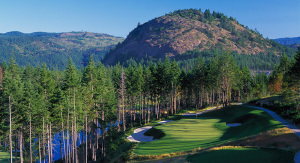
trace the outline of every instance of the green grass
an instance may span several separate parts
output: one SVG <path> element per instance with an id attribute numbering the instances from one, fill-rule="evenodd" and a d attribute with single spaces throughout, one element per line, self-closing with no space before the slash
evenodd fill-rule
<path id="1" fill-rule="evenodd" d="M 184 117 L 179 120 L 173 121 L 163 125 L 155 126 L 156 129 L 160 130 L 166 135 L 157 141 L 139 143 L 134 152 L 137 155 L 158 155 L 170 153 L 182 152 L 192 150 L 199 147 L 204 148 L 212 147 L 229 141 L 233 141 L 248 136 L 255 135 L 268 130 L 276 128 L 283 127 L 281 123 L 275 120 L 268 114 L 262 111 L 244 106 L 233 106 L 229 108 L 213 111 L 198 116 Z M 241 126 L 231 128 L 226 126 L 226 122 L 232 122 L 243 116 L 251 118 L 245 120 Z"/>
<path id="2" fill-rule="evenodd" d="M 0 162 L 3 163 L 9 163 L 10 161 L 10 157 L 8 152 L 4 152 L 0 151 Z"/>
<path id="3" fill-rule="evenodd" d="M 276 101 L 283 101 L 284 97 L 285 96 L 279 95 L 274 95 L 270 96 L 262 97 L 262 99 L 267 100 L 274 103 Z"/>
<path id="4" fill-rule="evenodd" d="M 10 157 L 9 152 L 7 152 L 3 150 L 0 149 L 0 163 L 10 163 Z M 15 159 L 15 157 L 14 153 L 15 154 L 13 151 L 13 163 Z M 18 152 L 18 157 L 17 157 L 19 160 L 20 156 L 19 158 L 19 154 Z"/>
<path id="5" fill-rule="evenodd" d="M 294 154 L 291 152 L 279 150 L 271 149 L 267 149 L 247 148 L 228 148 L 230 149 L 215 150 L 198 154 L 187 156 L 186 160 L 190 162 L 199 162 L 200 159 L 202 163 L 203 162 L 212 162 L 233 163 L 241 163 L 239 162 L 247 163 L 260 162 L 267 163 L 282 162 L 286 163 L 290 163 L 294 162 L 293 160 Z"/>

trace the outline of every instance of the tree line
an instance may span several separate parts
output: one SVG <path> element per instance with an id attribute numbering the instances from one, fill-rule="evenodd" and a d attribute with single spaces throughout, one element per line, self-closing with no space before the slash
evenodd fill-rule
<path id="1" fill-rule="evenodd" d="M 175 60 L 171 62 L 167 56 L 164 62 L 160 60 L 156 63 L 151 63 L 147 66 L 140 63 L 133 62 L 126 67 L 119 64 L 106 67 L 101 63 L 95 64 L 92 55 L 86 67 L 82 69 L 76 69 L 70 58 L 66 70 L 49 70 L 45 64 L 41 67 L 28 66 L 24 68 L 17 65 L 13 56 L 12 56 L 8 65 L 2 64 L 2 82 L 0 94 L 1 105 L 0 109 L 0 144 L 10 151 L 11 161 L 13 160 L 12 151 L 19 152 L 21 162 L 27 161 L 54 162 L 53 149 L 59 145 L 62 162 L 78 162 L 99 161 L 104 162 L 113 152 L 118 150 L 116 134 L 128 131 L 133 127 L 143 125 L 158 119 L 166 118 L 184 110 L 192 108 L 199 109 L 208 106 L 228 106 L 232 102 L 246 101 L 251 99 L 269 94 L 268 82 L 270 78 L 265 74 L 251 75 L 249 68 L 242 66 L 238 66 L 230 53 L 228 52 L 216 56 L 207 62 L 199 57 L 190 70 L 181 69 Z M 53 144 L 54 135 L 59 134 L 59 144 Z"/>

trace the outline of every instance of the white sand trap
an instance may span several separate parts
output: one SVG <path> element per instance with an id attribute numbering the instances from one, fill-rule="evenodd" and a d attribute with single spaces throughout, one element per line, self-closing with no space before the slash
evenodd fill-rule
<path id="1" fill-rule="evenodd" d="M 154 126 L 147 126 L 145 127 L 139 128 L 134 130 L 134 134 L 130 135 L 132 136 L 127 137 L 128 140 L 132 142 L 147 142 L 154 141 L 153 138 L 153 136 L 146 136 L 143 134 Z"/>
<path id="2" fill-rule="evenodd" d="M 232 123 L 228 124 L 225 124 L 230 127 L 234 127 L 242 125 L 241 123 Z"/>
<path id="3" fill-rule="evenodd" d="M 174 120 L 166 120 L 162 121 L 158 122 L 158 123 L 165 124 Z"/>

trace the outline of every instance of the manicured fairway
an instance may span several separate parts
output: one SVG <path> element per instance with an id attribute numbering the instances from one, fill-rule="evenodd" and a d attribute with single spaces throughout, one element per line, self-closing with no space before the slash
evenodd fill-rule
<path id="1" fill-rule="evenodd" d="M 0 163 L 9 163 L 10 161 L 10 157 L 8 152 L 4 152 L 0 151 Z"/>
<path id="2" fill-rule="evenodd" d="M 194 149 L 199 147 L 203 148 L 210 147 L 230 141 L 242 138 L 246 136 L 255 135 L 265 131 L 283 126 L 281 123 L 275 120 L 265 112 L 244 106 L 233 106 L 230 108 L 209 112 L 197 117 L 193 116 L 189 117 L 184 117 L 179 120 L 170 122 L 166 124 L 157 126 L 154 127 L 161 130 L 166 135 L 157 141 L 143 143 L 139 143 L 134 152 L 136 155 L 158 155 L 168 153 L 186 151 Z M 237 127 L 230 127 L 226 126 L 226 122 L 229 123 L 238 122 L 242 122 L 242 125 Z"/>
<path id="3" fill-rule="evenodd" d="M 228 149 L 216 150 L 188 156 L 186 160 L 190 162 L 199 162 L 200 159 L 202 163 L 203 162 L 212 162 L 233 163 L 253 163 L 257 162 L 268 163 L 280 162 L 285 163 L 291 163 L 293 162 L 294 154 L 291 152 L 284 151 L 280 150 L 268 149 L 246 148 L 230 148 Z"/>

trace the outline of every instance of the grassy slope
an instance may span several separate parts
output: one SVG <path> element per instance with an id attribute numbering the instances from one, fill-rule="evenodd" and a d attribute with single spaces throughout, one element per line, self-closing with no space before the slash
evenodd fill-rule
<path id="1" fill-rule="evenodd" d="M 204 148 L 215 146 L 226 142 L 236 140 L 247 136 L 259 134 L 259 133 L 275 128 L 284 127 L 279 122 L 275 120 L 265 112 L 251 108 L 243 106 L 234 106 L 227 109 L 218 110 L 207 113 L 197 117 L 186 117 L 180 120 L 171 122 L 164 125 L 156 126 L 156 128 L 161 130 L 167 135 L 159 140 L 151 142 L 144 143 L 140 143 L 135 150 L 134 153 L 138 155 L 158 155 L 166 153 L 178 152 L 190 150 L 194 149 L 199 147 Z M 246 120 L 244 124 L 240 126 L 232 128 L 226 126 L 226 122 L 230 122 L 246 114 L 252 114 L 251 119 Z"/>
<path id="2" fill-rule="evenodd" d="M 10 158 L 9 153 L 5 152 L 1 152 L 0 150 L 0 162 L 3 163 L 9 163 L 10 161 L 9 160 Z"/>
<path id="3" fill-rule="evenodd" d="M 9 163 L 10 161 L 10 157 L 9 152 L 4 152 L 0 150 L 0 163 Z M 13 156 L 13 163 L 15 159 L 14 153 Z M 19 156 L 18 154 L 18 158 L 19 160 Z"/>
<path id="4" fill-rule="evenodd" d="M 187 161 L 192 162 L 199 162 L 200 159 L 202 163 L 203 162 L 208 162 L 239 163 L 241 162 L 246 163 L 261 162 L 268 163 L 279 162 L 283 162 L 288 163 L 293 161 L 294 154 L 291 152 L 284 151 L 280 150 L 268 149 L 246 148 L 231 148 L 227 149 L 217 150 L 201 153 L 201 154 L 192 155 L 187 157 Z"/>

